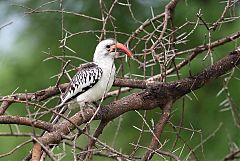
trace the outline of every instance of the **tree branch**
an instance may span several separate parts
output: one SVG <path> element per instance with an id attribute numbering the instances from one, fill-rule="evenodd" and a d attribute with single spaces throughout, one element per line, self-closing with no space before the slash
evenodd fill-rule
<path id="1" fill-rule="evenodd" d="M 159 144 L 159 139 L 164 127 L 169 119 L 170 118 L 171 110 L 173 102 L 172 100 L 169 100 L 163 108 L 163 111 L 158 123 L 156 125 L 154 131 L 154 135 L 153 135 L 151 143 L 149 145 L 148 149 L 142 159 L 142 161 L 147 161 L 151 159 L 154 153 L 154 150 L 156 150 Z"/>
<path id="2" fill-rule="evenodd" d="M 240 157 L 239 153 L 240 155 L 240 149 L 236 150 L 230 153 L 226 156 L 224 157 L 223 161 L 232 160 L 238 159 Z"/>
<path id="3" fill-rule="evenodd" d="M 24 125 L 31 126 L 45 130 L 50 131 L 54 130 L 53 129 L 53 124 L 40 120 L 31 119 L 26 117 L 13 116 L 3 115 L 5 116 L 0 116 L 0 124 L 13 124 Z"/>
<path id="4" fill-rule="evenodd" d="M 113 102 L 108 105 L 104 106 L 99 110 L 94 119 L 97 120 L 106 120 L 104 121 L 112 120 L 117 117 L 129 111 L 138 110 L 149 110 L 154 108 L 158 106 L 162 107 L 164 105 L 172 98 L 173 102 L 177 99 L 190 92 L 200 88 L 210 81 L 215 79 L 222 75 L 240 63 L 240 50 L 236 49 L 227 56 L 226 56 L 210 67 L 201 72 L 197 75 L 180 80 L 174 82 L 166 83 L 155 82 L 147 84 L 147 89 L 137 93 L 132 94 L 121 99 Z M 72 130 L 76 128 L 75 124 L 76 125 L 80 125 L 89 121 L 95 113 L 95 109 L 86 109 L 77 113 L 69 119 L 72 123 L 68 121 L 64 121 L 60 124 L 54 126 L 55 131 L 49 133 L 38 139 L 45 145 L 53 143 L 57 144 L 63 139 L 61 135 L 66 135 Z"/>

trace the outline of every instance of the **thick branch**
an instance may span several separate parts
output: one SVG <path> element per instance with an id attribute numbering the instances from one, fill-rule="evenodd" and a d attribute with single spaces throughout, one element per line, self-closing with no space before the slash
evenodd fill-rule
<path id="1" fill-rule="evenodd" d="M 31 126 L 42 129 L 49 131 L 52 131 L 53 127 L 54 126 L 50 123 L 44 121 L 31 119 L 26 117 L 13 116 L 9 116 L 3 115 L 5 116 L 0 116 L 0 124 L 15 124 Z"/>
<path id="2" fill-rule="evenodd" d="M 200 88 L 210 81 L 215 79 L 222 75 L 240 63 L 240 50 L 235 50 L 212 66 L 206 69 L 200 73 L 195 76 L 186 78 L 186 79 L 168 83 L 153 83 L 147 85 L 147 89 L 140 92 L 130 95 L 119 100 L 115 101 L 110 104 L 103 107 L 99 110 L 94 119 L 99 119 L 107 121 L 108 120 L 112 120 L 117 117 L 129 111 L 138 110 L 149 110 L 154 108 L 158 106 L 162 106 L 166 104 L 169 99 L 175 100 L 190 92 Z M 59 143 L 62 139 L 62 135 L 65 135 L 77 127 L 68 121 L 64 121 L 59 125 L 54 125 L 56 130 L 52 132 L 47 134 L 39 139 L 44 145 L 52 143 Z M 91 119 L 95 112 L 95 109 L 85 109 L 82 111 L 77 113 L 69 119 L 76 125 L 81 125 Z M 84 118 L 82 115 L 82 112 L 84 114 Z"/>

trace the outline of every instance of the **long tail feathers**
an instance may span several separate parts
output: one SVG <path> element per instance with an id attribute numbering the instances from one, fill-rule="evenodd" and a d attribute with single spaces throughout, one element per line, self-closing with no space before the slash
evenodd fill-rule
<path id="1" fill-rule="evenodd" d="M 54 113 L 49 122 L 53 124 L 57 124 L 61 118 L 61 114 L 62 115 L 67 111 L 68 107 L 63 103 L 62 103 L 57 106 L 55 107 L 57 108 L 56 111 L 58 113 Z M 42 150 L 42 153 L 40 161 L 44 160 L 46 156 L 46 152 L 45 154 Z M 47 131 L 45 131 L 40 135 L 43 136 L 48 133 L 47 132 Z M 51 149 L 53 150 L 55 146 L 54 145 L 50 145 L 50 149 Z"/>
<path id="2" fill-rule="evenodd" d="M 58 122 L 61 118 L 60 114 L 61 115 L 62 115 L 66 112 L 68 108 L 65 104 L 66 103 L 63 103 L 59 104 L 57 107 L 56 105 L 57 111 L 56 109 L 57 114 L 53 114 L 53 115 L 50 120 L 49 122 L 53 124 L 57 124 Z M 26 156 L 23 160 L 23 161 L 31 159 L 32 155 L 32 151 L 31 151 L 28 156 Z M 45 154 L 42 150 L 41 154 L 42 152 L 41 157 L 41 161 L 44 160 L 45 156 L 46 158 L 46 152 Z M 48 133 L 47 132 L 47 131 L 45 131 L 40 135 L 43 136 Z M 51 145 L 50 148 L 53 149 L 54 147 L 54 145 Z"/>
<path id="3" fill-rule="evenodd" d="M 57 111 L 56 109 L 57 114 L 53 114 L 52 118 L 50 120 L 51 123 L 54 124 L 58 123 L 59 119 L 60 121 L 61 115 L 62 115 L 67 111 L 68 107 L 63 103 L 59 104 L 57 107 Z"/>
<path id="4" fill-rule="evenodd" d="M 54 112 L 57 112 L 53 114 L 49 121 L 49 122 L 53 124 L 57 124 L 61 118 L 61 114 L 62 115 L 67 111 L 68 107 L 63 103 L 60 104 L 56 106 L 56 111 Z M 41 135 L 42 136 L 46 134 L 47 132 L 48 131 L 44 131 Z"/>

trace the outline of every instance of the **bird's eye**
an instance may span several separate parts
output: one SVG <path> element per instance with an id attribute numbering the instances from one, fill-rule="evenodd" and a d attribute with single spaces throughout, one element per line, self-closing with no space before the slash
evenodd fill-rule
<path id="1" fill-rule="evenodd" d="M 109 49 L 110 49 L 111 46 L 110 45 L 106 45 L 106 48 Z"/>

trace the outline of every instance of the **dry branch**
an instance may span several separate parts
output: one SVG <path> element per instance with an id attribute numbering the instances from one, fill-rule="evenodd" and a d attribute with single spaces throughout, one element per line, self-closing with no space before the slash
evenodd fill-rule
<path id="1" fill-rule="evenodd" d="M 2 115 L 4 116 L 0 116 L 0 123 L 3 124 L 13 124 L 24 125 L 38 128 L 43 129 L 48 131 L 52 131 L 53 127 L 54 126 L 50 123 L 44 121 L 32 119 L 25 117 L 14 116 Z"/>
<path id="2" fill-rule="evenodd" d="M 209 68 L 206 69 L 200 73 L 192 77 L 189 77 L 178 81 L 166 83 L 156 82 L 148 82 L 140 80 L 122 79 L 117 79 L 115 83 L 117 85 L 125 86 L 146 88 L 146 90 L 130 95 L 119 100 L 115 101 L 108 105 L 101 108 L 96 115 L 94 119 L 100 119 L 103 121 L 107 121 L 112 120 L 126 112 L 134 110 L 149 110 L 154 108 L 158 106 L 164 107 L 170 99 L 174 101 L 182 96 L 203 86 L 208 82 L 217 78 L 236 66 L 240 63 L 240 51 L 237 49 L 228 55 Z M 57 144 L 63 139 L 63 135 L 67 135 L 70 131 L 76 128 L 76 125 L 80 125 L 89 121 L 95 113 L 95 109 L 84 109 L 83 112 L 78 112 L 68 120 L 72 121 L 70 122 L 66 120 L 61 123 L 62 124 L 55 125 L 42 121 L 36 120 L 32 120 L 28 118 L 13 116 L 0 116 L 0 123 L 13 124 L 18 124 L 32 126 L 40 128 L 47 130 L 51 132 L 42 137 L 39 138 L 39 142 L 40 142 L 44 145 L 53 144 Z M 43 90 L 35 93 L 27 94 L 17 94 L 10 97 L 21 100 L 28 99 L 29 101 L 34 100 L 42 100 L 60 93 L 56 87 L 51 87 L 46 90 Z M 66 88 L 67 83 L 59 86 L 63 89 Z M 165 121 L 168 119 L 164 119 Z"/>
<path id="3" fill-rule="evenodd" d="M 202 14 L 198 13 L 196 22 L 191 22 L 188 20 L 181 26 L 176 26 L 175 17 L 174 12 L 180 0 L 170 0 L 162 13 L 155 14 L 151 7 L 152 15 L 143 22 L 138 21 L 135 17 L 132 10 L 132 3 L 128 0 L 126 4 L 117 0 L 110 2 L 99 0 L 100 17 L 95 17 L 80 13 L 65 10 L 63 0 L 58 1 L 54 0 L 42 4 L 35 8 L 20 6 L 26 10 L 25 15 L 54 13 L 61 16 L 61 35 L 60 48 L 62 48 L 62 56 L 56 56 L 47 52 L 46 54 L 51 57 L 46 59 L 47 60 L 54 58 L 66 64 L 62 68 L 55 86 L 31 93 L 19 93 L 6 96 L 0 98 L 0 124 L 12 124 L 29 126 L 33 128 L 33 133 L 22 133 L 17 129 L 18 133 L 13 132 L 10 125 L 10 132 L 6 133 L 0 133 L 0 136 L 27 136 L 32 137 L 33 147 L 33 153 L 25 159 L 38 161 L 43 151 L 53 160 L 57 160 L 51 150 L 50 144 L 58 144 L 67 139 L 73 141 L 72 145 L 74 149 L 73 153 L 75 160 L 91 160 L 94 154 L 118 160 L 131 160 L 135 159 L 150 160 L 156 154 L 160 156 L 166 156 L 179 161 L 181 159 L 173 153 L 162 151 L 160 144 L 160 137 L 170 117 L 173 103 L 185 95 L 204 86 L 210 81 L 214 80 L 223 75 L 240 64 L 240 50 L 239 48 L 222 58 L 214 64 L 211 50 L 216 47 L 232 42 L 240 37 L 240 32 L 237 32 L 223 38 L 213 41 L 211 36 L 222 24 L 239 19 L 239 16 L 232 17 L 228 17 L 230 10 L 236 6 L 237 1 L 227 0 L 224 8 L 220 16 L 212 23 L 205 21 Z M 107 35 L 114 35 L 113 37 L 123 36 L 127 37 L 126 45 L 133 44 L 132 48 L 136 53 L 132 62 L 136 63 L 143 71 L 140 75 L 141 80 L 137 79 L 116 78 L 114 84 L 117 87 L 127 87 L 109 93 L 106 97 L 114 96 L 118 99 L 119 94 L 123 92 L 128 92 L 130 89 L 139 88 L 140 92 L 133 93 L 109 104 L 101 107 L 97 110 L 92 108 L 86 108 L 72 116 L 68 118 L 59 114 L 64 120 L 58 124 L 54 125 L 45 121 L 38 120 L 31 118 L 32 114 L 27 108 L 31 106 L 46 110 L 34 113 L 38 116 L 49 112 L 57 114 L 53 109 L 48 109 L 45 105 L 57 96 L 66 90 L 68 83 L 60 84 L 61 77 L 68 72 L 68 64 L 73 70 L 77 70 L 77 68 L 64 59 L 72 59 L 83 60 L 74 56 L 65 55 L 65 49 L 77 53 L 66 45 L 68 39 L 77 35 L 88 34 L 97 34 L 99 40 L 107 37 Z M 109 122 L 129 111 L 140 110 L 150 110 L 161 106 L 162 112 L 158 121 L 153 130 L 149 127 L 153 138 L 147 147 L 140 145 L 141 136 L 144 132 L 144 127 L 142 125 L 141 133 L 132 155 L 126 155 L 116 150 L 98 139 Z M 120 5 L 128 8 L 132 18 L 136 23 L 140 24 L 132 34 L 120 31 L 115 24 L 114 10 Z M 195 75 L 180 79 L 180 69 L 186 66 L 200 54 L 207 50 L 207 56 L 210 55 L 212 65 Z M 82 31 L 71 33 L 70 28 L 65 28 L 65 16 L 76 16 L 96 23 L 101 25 L 101 29 Z M 184 44 L 188 41 L 188 37 L 201 25 L 206 28 L 208 33 L 207 42 L 194 48 L 182 51 L 178 51 L 178 45 Z M 24 117 L 18 116 L 10 116 L 7 110 L 13 103 L 21 103 L 26 105 L 28 112 L 28 116 Z M 84 132 L 92 120 L 102 120 L 98 127 L 93 134 Z M 89 139 L 85 148 L 77 148 L 76 141 L 81 134 L 86 135 Z M 239 149 L 228 154 L 223 160 L 232 160 L 239 157 Z M 49 132 L 43 136 L 35 136 L 35 127 Z M 147 149 L 142 158 L 134 156 L 138 148 Z M 176 73 L 178 80 L 167 83 L 165 77 Z M 54 4 L 59 3 L 60 9 L 51 9 L 47 8 L 49 4 Z M 180 33 L 192 24 L 194 25 L 193 29 L 188 33 Z M 78 133 L 67 137 L 74 129 L 78 129 Z M 180 57 L 186 54 L 183 60 L 177 63 L 176 59 Z M 10 152 L 1 156 L 9 155 L 24 144 L 23 144 L 14 149 Z M 173 148 L 177 143 L 180 133 L 178 133 Z M 123 77 L 125 73 L 121 65 L 120 68 Z M 189 154 L 195 152 L 189 146 Z M 151 70 L 150 75 L 146 74 L 147 68 Z M 81 129 L 79 126 L 86 123 L 85 128 Z M 154 71 L 157 66 L 160 72 L 156 73 Z M 0 27 L 0 29 L 7 26 L 13 22 Z M 144 126 L 146 121 L 142 116 Z M 129 78 L 133 78 L 130 71 Z M 76 150 L 82 151 L 78 154 Z M 140 45 L 144 44 L 144 48 Z M 104 148 L 97 148 L 101 146 Z"/>
<path id="4" fill-rule="evenodd" d="M 149 110 L 159 106 L 162 107 L 167 103 L 169 99 L 175 100 L 178 99 L 184 95 L 193 91 L 200 88 L 210 81 L 214 80 L 236 66 L 240 64 L 240 51 L 237 49 L 216 63 L 212 66 L 206 69 L 200 73 L 194 76 L 183 79 L 178 81 L 167 83 L 153 82 L 155 83 L 148 84 L 147 89 L 140 92 L 132 94 L 119 100 L 113 102 L 108 105 L 104 106 L 99 110 L 94 119 L 99 121 L 100 119 L 105 121 L 112 120 L 121 115 L 129 111 L 138 110 Z M 64 121 L 60 124 L 54 126 L 55 130 L 47 134 L 38 140 L 44 145 L 53 144 L 58 144 L 63 139 L 61 135 L 66 135 L 72 130 L 76 128 L 75 124 L 76 125 L 80 125 L 89 121 L 95 113 L 95 109 L 83 109 L 83 111 L 77 113 L 69 119 L 73 124 L 68 121 Z"/>
<path id="5" fill-rule="evenodd" d="M 235 150 L 237 151 L 234 151 L 228 154 L 223 160 L 223 161 L 232 160 L 238 159 L 240 156 L 239 157 L 240 151 L 240 150 Z"/>
<path id="6" fill-rule="evenodd" d="M 154 131 L 154 135 L 153 135 L 151 143 L 149 145 L 148 149 L 142 159 L 142 161 L 146 161 L 151 160 L 152 157 L 154 152 L 157 148 L 159 144 L 159 139 L 164 127 L 169 119 L 170 117 L 172 105 L 172 102 L 173 104 L 172 100 L 170 100 L 164 105 L 163 110 L 163 111 L 158 123 L 156 125 Z"/>

